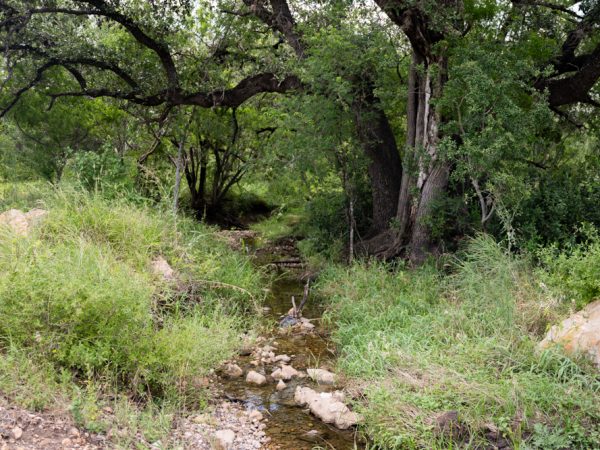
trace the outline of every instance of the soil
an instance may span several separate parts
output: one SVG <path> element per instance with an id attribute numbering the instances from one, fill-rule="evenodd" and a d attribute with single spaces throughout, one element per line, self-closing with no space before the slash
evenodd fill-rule
<path id="1" fill-rule="evenodd" d="M 68 450 L 73 449 L 92 450 L 106 448 L 104 436 L 87 432 L 76 427 L 67 413 L 35 413 L 11 405 L 4 397 L 0 397 L 0 450 L 20 450 L 40 449 L 49 450 Z"/>

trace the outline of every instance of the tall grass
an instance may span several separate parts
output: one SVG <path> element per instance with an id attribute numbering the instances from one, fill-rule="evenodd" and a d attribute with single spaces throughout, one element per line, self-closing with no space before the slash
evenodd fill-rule
<path id="1" fill-rule="evenodd" d="M 377 445 L 386 448 L 479 448 L 503 439 L 520 448 L 598 448 L 600 444 L 600 383 L 594 370 L 584 361 L 574 361 L 557 352 L 537 353 L 535 346 L 551 317 L 541 305 L 546 301 L 526 262 L 506 254 L 490 237 L 480 236 L 472 241 L 461 258 L 455 262 L 452 275 L 442 275 L 431 266 L 414 271 L 394 271 L 382 264 L 356 265 L 350 268 L 333 267 L 325 273 L 321 283 L 322 292 L 332 300 L 328 318 L 341 353 L 340 367 L 354 382 L 366 398 L 357 405 L 366 418 L 366 427 Z M 458 414 L 458 422 L 445 428 L 438 423 L 440 414 L 455 410 Z"/>
<path id="2" fill-rule="evenodd" d="M 142 399 L 159 398 L 169 403 L 197 404 L 204 392 L 199 387 L 198 380 L 232 354 L 240 343 L 241 334 L 253 327 L 252 313 L 260 304 L 264 280 L 247 259 L 226 247 L 209 227 L 125 200 L 108 199 L 66 188 L 36 198 L 36 205 L 46 207 L 50 212 L 27 238 L 15 236 L 6 228 L 0 230 L 0 351 L 4 354 L 5 368 L 9 371 L 8 355 L 27 354 L 59 374 L 66 370 L 74 381 L 98 383 Z M 177 283 L 169 284 L 151 272 L 151 261 L 159 255 L 164 256 L 178 273 Z M 26 208 L 33 205 L 23 202 L 15 206 Z M 242 321 L 242 312 L 251 314 Z M 10 373 L 1 373 L 1 377 L 10 377 Z"/>

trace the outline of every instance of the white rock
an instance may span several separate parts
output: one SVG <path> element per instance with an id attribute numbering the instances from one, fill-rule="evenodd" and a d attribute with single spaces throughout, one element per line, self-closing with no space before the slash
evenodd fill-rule
<path id="1" fill-rule="evenodd" d="M 243 370 L 236 364 L 227 364 L 225 367 L 224 372 L 228 377 L 235 378 L 241 377 L 243 374 Z"/>
<path id="2" fill-rule="evenodd" d="M 336 375 L 324 369 L 307 369 L 307 372 L 310 377 L 319 384 L 330 385 L 335 384 Z"/>
<path id="3" fill-rule="evenodd" d="M 252 410 L 249 415 L 250 420 L 255 421 L 259 421 L 263 420 L 263 416 L 261 412 L 255 409 L 256 410 Z"/>
<path id="4" fill-rule="evenodd" d="M 23 434 L 23 430 L 19 427 L 15 427 L 10 431 L 12 431 L 12 435 L 13 439 L 17 440 L 21 438 Z"/>
<path id="5" fill-rule="evenodd" d="M 294 376 L 298 376 L 299 372 L 291 366 L 289 365 L 282 365 L 282 367 L 278 369 L 277 369 L 272 373 L 272 377 L 277 380 L 289 380 L 293 378 Z"/>
<path id="6" fill-rule="evenodd" d="M 228 429 L 222 429 L 224 430 L 219 430 L 215 432 L 214 436 L 214 440 L 213 447 L 216 450 L 231 450 L 233 447 L 233 443 L 235 439 L 235 434 L 232 430 Z"/>
<path id="7" fill-rule="evenodd" d="M 552 327 L 539 345 L 539 349 L 544 349 L 556 344 L 561 345 L 567 353 L 575 354 L 580 353 L 589 356 L 596 366 L 600 369 L 600 299 L 589 304 L 582 310 L 572 315 L 566 319 L 560 324 Z"/>
<path id="8" fill-rule="evenodd" d="M 258 385 L 262 385 L 266 383 L 266 377 L 263 375 L 255 371 L 249 371 L 246 377 L 246 381 L 249 383 L 257 384 Z"/>
<path id="9" fill-rule="evenodd" d="M 301 318 L 300 321 L 301 328 L 307 330 L 311 330 L 315 328 L 315 325 L 311 323 L 309 319 L 303 318 Z"/>
<path id="10" fill-rule="evenodd" d="M 152 261 L 151 265 L 152 273 L 156 276 L 160 277 L 165 281 L 173 281 L 177 279 L 176 273 L 169 264 L 164 257 L 159 256 Z"/>
<path id="11" fill-rule="evenodd" d="M 279 381 L 276 386 L 276 390 L 279 391 L 284 390 L 287 386 L 284 382 L 283 380 L 279 380 Z"/>
<path id="12" fill-rule="evenodd" d="M 358 423 L 361 419 L 359 415 L 351 411 L 341 400 L 343 397 L 343 393 L 333 393 L 323 392 L 319 393 L 307 387 L 297 386 L 294 398 L 297 404 L 302 406 L 307 405 L 312 413 L 324 422 L 332 424 L 340 429 L 346 429 Z"/>
<path id="13" fill-rule="evenodd" d="M 278 355 L 274 358 L 275 362 L 282 362 L 287 363 L 291 361 L 291 359 L 288 355 L 282 354 L 283 355 Z"/>
<path id="14" fill-rule="evenodd" d="M 16 209 L 11 209 L 0 214 L 0 224 L 8 227 L 16 234 L 20 236 L 27 236 L 32 226 L 39 222 L 40 219 L 47 214 L 47 211 L 42 209 L 33 209 L 26 213 Z"/>

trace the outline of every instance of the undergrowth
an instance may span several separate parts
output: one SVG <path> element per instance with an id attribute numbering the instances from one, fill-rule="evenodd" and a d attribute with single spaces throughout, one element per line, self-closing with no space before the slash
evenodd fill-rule
<path id="1" fill-rule="evenodd" d="M 349 378 L 360 398 L 355 407 L 364 415 L 366 430 L 372 437 L 375 448 L 479 448 L 504 442 L 515 448 L 558 449 L 583 449 L 600 448 L 600 381 L 594 368 L 585 360 L 574 360 L 555 350 L 537 352 L 536 345 L 549 324 L 554 323 L 566 309 L 542 290 L 525 260 L 508 255 L 490 237 L 480 236 L 472 241 L 463 255 L 454 262 L 451 275 L 444 275 L 431 265 L 412 271 L 398 270 L 376 263 L 330 268 L 321 277 L 320 290 L 331 302 L 328 320 L 341 353 L 339 367 Z"/>
<path id="2" fill-rule="evenodd" d="M 213 229 L 190 220 L 122 199 L 107 200 L 98 195 L 80 193 L 72 189 L 65 188 L 2 207 L 18 206 L 26 210 L 33 206 L 48 209 L 48 214 L 26 237 L 16 236 L 7 227 L 0 230 L 0 392 L 27 408 L 42 409 L 56 404 L 61 397 L 77 420 L 89 428 L 104 431 L 111 427 L 102 413 L 102 405 L 112 405 L 114 422 L 124 422 L 123 414 L 136 424 L 123 425 L 130 432 L 121 433 L 122 441 L 139 432 L 148 416 L 159 421 L 145 427 L 152 430 L 176 412 L 202 407 L 207 398 L 205 377 L 224 360 L 231 356 L 240 344 L 243 333 L 252 331 L 257 322 L 253 318 L 262 301 L 264 280 L 245 257 L 232 251 L 218 238 Z M 159 256 L 165 258 L 177 273 L 177 280 L 169 283 L 152 271 L 152 261 Z M 149 432 L 149 442 L 157 438 Z"/>

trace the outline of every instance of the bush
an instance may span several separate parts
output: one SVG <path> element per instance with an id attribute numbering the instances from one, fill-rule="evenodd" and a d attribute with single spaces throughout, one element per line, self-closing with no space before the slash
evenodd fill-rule
<path id="1" fill-rule="evenodd" d="M 582 228 L 583 234 L 588 237 L 585 242 L 578 244 L 573 244 L 560 251 L 556 245 L 540 250 L 538 254 L 545 270 L 540 272 L 542 279 L 563 298 L 574 302 L 576 309 L 580 309 L 587 304 L 600 298 L 600 236 L 595 228 L 587 226 Z"/>

